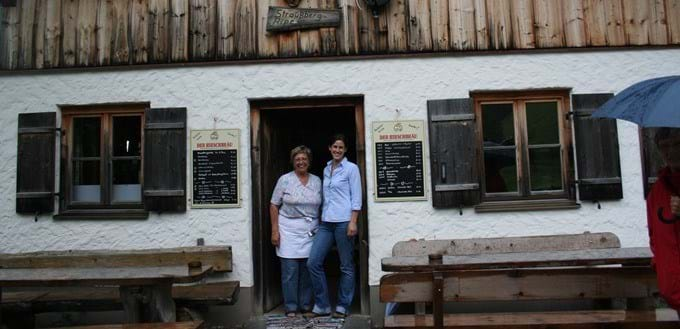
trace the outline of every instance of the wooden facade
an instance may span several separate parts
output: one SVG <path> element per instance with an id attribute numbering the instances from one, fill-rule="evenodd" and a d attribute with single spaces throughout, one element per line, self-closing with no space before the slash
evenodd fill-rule
<path id="1" fill-rule="evenodd" d="M 301 57 L 489 50 L 680 45 L 680 0 L 392 0 L 375 18 L 363 0 L 301 0 L 300 8 L 341 9 L 341 24 L 336 28 L 323 28 L 270 34 L 265 30 L 268 6 L 286 6 L 286 0 L 17 0 L 15 5 L 12 1 L 3 1 L 0 7 L 0 69 L 6 70 L 164 63 L 171 63 Z"/>

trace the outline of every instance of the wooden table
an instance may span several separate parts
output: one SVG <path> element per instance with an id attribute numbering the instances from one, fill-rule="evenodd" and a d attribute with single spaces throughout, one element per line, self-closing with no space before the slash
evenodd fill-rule
<path id="1" fill-rule="evenodd" d="M 513 269 L 528 268 L 552 268 L 589 267 L 603 265 L 650 266 L 652 254 L 649 248 L 608 248 L 606 249 L 593 249 L 561 251 L 557 250 L 549 251 L 500 253 L 449 256 L 443 255 L 413 256 L 403 256 L 383 258 L 381 262 L 383 271 L 394 272 L 418 272 L 432 276 L 433 316 L 434 328 L 443 328 L 443 285 L 446 272 Z"/>
<path id="2" fill-rule="evenodd" d="M 189 267 L 185 266 L 139 266 L 135 267 L 85 267 L 81 268 L 73 267 L 51 268 L 0 268 L 0 301 L 2 294 L 2 287 L 39 287 L 62 286 L 119 286 L 121 299 L 128 322 L 135 323 L 153 321 L 172 322 L 176 321 L 175 306 L 171 292 L 173 283 L 188 283 L 198 281 L 212 271 L 212 266 Z"/>

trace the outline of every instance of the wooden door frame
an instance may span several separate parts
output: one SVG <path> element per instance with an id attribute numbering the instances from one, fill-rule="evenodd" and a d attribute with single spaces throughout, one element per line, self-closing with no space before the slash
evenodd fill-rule
<path id="1" fill-rule="evenodd" d="M 357 164 L 362 174 L 363 205 L 359 220 L 359 263 L 357 267 L 360 278 L 360 296 L 361 313 L 365 315 L 370 314 L 370 297 L 368 271 L 368 233 L 366 184 L 367 174 L 366 170 L 365 137 L 363 95 L 349 95 L 347 96 L 309 97 L 249 99 L 250 111 L 251 162 L 252 202 L 252 244 L 254 287 L 254 309 L 257 315 L 264 313 L 264 278 L 262 274 L 263 262 L 263 243 L 269 243 L 269 239 L 261 236 L 263 231 L 261 225 L 267 209 L 261 190 L 262 183 L 261 144 L 261 110 L 316 109 L 345 107 L 354 109 L 354 116 L 356 135 L 356 144 Z"/>

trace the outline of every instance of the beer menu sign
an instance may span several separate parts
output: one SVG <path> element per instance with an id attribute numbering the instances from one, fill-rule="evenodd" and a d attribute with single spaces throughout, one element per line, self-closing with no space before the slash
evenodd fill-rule
<path id="1" fill-rule="evenodd" d="M 217 129 L 215 130 L 191 130 L 190 136 L 191 142 L 192 184 L 192 208 L 215 208 L 240 207 L 239 173 L 238 169 L 239 157 L 239 129 Z"/>
<path id="2" fill-rule="evenodd" d="M 372 135 L 375 164 L 375 201 L 426 200 L 424 173 L 424 121 L 385 121 L 372 123 Z"/>

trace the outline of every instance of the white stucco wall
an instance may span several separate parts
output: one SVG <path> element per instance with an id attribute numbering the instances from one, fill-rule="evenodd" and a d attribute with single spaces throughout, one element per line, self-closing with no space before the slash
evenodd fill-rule
<path id="1" fill-rule="evenodd" d="M 248 98 L 360 94 L 365 96 L 365 119 L 367 131 L 367 172 L 374 173 L 370 133 L 370 122 L 399 119 L 427 120 L 426 100 L 467 97 L 469 90 L 516 89 L 558 87 L 572 87 L 574 93 L 617 92 L 637 81 L 658 76 L 680 74 L 680 49 L 661 50 L 554 53 L 516 55 L 370 60 L 194 67 L 183 68 L 94 71 L 0 76 L 0 252 L 21 252 L 45 250 L 111 248 L 115 249 L 190 246 L 201 236 L 209 244 L 228 244 L 233 246 L 235 270 L 230 276 L 241 281 L 241 286 L 252 286 L 249 113 Z M 212 129 L 215 118 L 217 128 L 241 128 L 241 174 L 242 207 L 234 209 L 190 209 L 184 214 L 153 214 L 146 220 L 135 221 L 123 220 L 116 221 L 96 220 L 60 221 L 43 214 L 36 223 L 31 216 L 18 216 L 15 209 L 17 113 L 58 110 L 56 104 L 79 104 L 148 101 L 154 107 L 188 107 L 190 129 Z M 645 246 L 647 242 L 637 131 L 636 125 L 618 121 L 624 191 L 624 200 L 602 203 L 602 210 L 587 202 L 578 210 L 477 214 L 469 207 L 461 217 L 456 210 L 433 210 L 430 202 L 374 203 L 373 198 L 373 176 L 367 178 L 370 251 L 370 285 L 376 285 L 381 275 L 380 259 L 390 255 L 392 245 L 397 241 L 413 238 L 439 239 L 612 231 L 619 236 L 624 246 Z"/>

